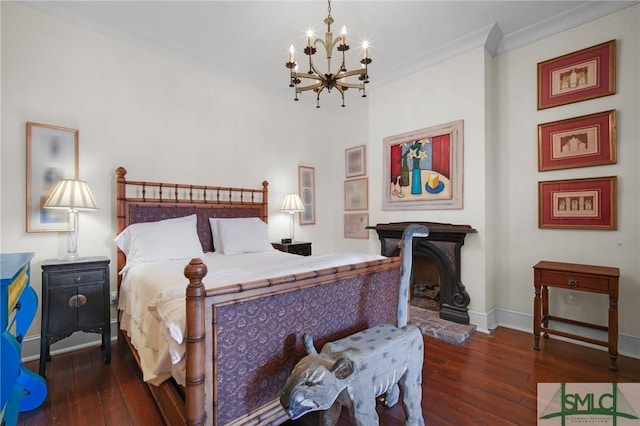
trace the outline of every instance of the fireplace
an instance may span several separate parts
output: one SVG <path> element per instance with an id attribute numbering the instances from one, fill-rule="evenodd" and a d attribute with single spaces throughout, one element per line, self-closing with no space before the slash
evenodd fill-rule
<path id="1" fill-rule="evenodd" d="M 463 324 L 469 324 L 468 306 L 470 302 L 470 298 L 460 278 L 461 250 L 467 233 L 478 232 L 468 225 L 458 225 L 430 222 L 396 222 L 368 227 L 377 231 L 381 244 L 381 254 L 389 257 L 399 255 L 400 250 L 398 246 L 405 228 L 413 223 L 424 225 L 429 228 L 429 236 L 414 238 L 413 245 L 413 258 L 410 288 L 410 304 L 417 307 L 439 312 L 440 318 Z"/>

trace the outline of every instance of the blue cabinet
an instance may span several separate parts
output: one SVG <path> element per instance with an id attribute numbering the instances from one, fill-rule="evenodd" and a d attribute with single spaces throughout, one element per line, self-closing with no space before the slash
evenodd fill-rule
<path id="1" fill-rule="evenodd" d="M 0 367 L 1 371 L 0 380 L 1 384 L 0 395 L 0 420 L 4 425 L 11 426 L 17 423 L 18 413 L 35 409 L 43 403 L 47 394 L 46 381 L 40 376 L 24 367 L 21 361 L 22 341 L 34 318 L 38 302 L 37 296 L 30 284 L 31 270 L 30 263 L 34 253 L 11 253 L 9 254 L 0 254 L 0 273 L 1 277 L 0 298 L 0 324 L 2 333 L 0 339 Z"/>

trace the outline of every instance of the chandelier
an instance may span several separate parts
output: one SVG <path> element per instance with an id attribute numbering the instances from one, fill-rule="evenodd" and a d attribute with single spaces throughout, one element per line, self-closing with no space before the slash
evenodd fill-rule
<path id="1" fill-rule="evenodd" d="M 369 83 L 368 76 L 368 66 L 372 61 L 368 56 L 368 44 L 365 40 L 362 45 L 363 53 L 362 59 L 359 61 L 361 65 L 360 69 L 347 70 L 345 63 L 345 53 L 350 49 L 346 42 L 346 27 L 343 26 L 340 36 L 334 40 L 331 27 L 334 21 L 331 15 L 331 0 L 328 0 L 328 15 L 323 22 L 328 26 L 325 35 L 325 39 L 315 38 L 312 31 L 307 31 L 307 45 L 303 51 L 308 57 L 309 68 L 307 72 L 298 72 L 298 65 L 295 59 L 295 50 L 292 44 L 289 50 L 289 58 L 285 65 L 290 71 L 290 87 L 294 88 L 295 96 L 294 100 L 298 101 L 298 94 L 311 90 L 315 92 L 317 101 L 316 108 L 320 108 L 319 102 L 322 91 L 326 89 L 329 93 L 334 89 L 339 92 L 342 98 L 342 107 L 345 107 L 344 98 L 344 92 L 350 88 L 357 89 L 362 92 L 362 97 L 366 97 L 365 85 Z M 313 60 L 313 56 L 317 51 L 316 47 L 318 43 L 322 44 L 326 52 L 327 63 L 326 72 L 320 72 Z M 340 66 L 332 73 L 331 66 L 332 54 L 335 49 L 342 57 Z M 358 81 L 354 81 L 356 76 Z M 351 78 L 351 83 L 347 80 Z"/>

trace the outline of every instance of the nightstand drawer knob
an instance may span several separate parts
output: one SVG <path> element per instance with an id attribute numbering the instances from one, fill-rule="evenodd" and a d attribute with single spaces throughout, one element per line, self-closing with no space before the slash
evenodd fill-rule
<path id="1" fill-rule="evenodd" d="M 85 295 L 79 294 L 80 295 L 75 295 L 71 297 L 68 301 L 68 305 L 73 308 L 81 307 L 82 306 L 86 304 L 87 300 L 87 299 Z"/>
<path id="2" fill-rule="evenodd" d="M 569 277 L 568 282 L 569 287 L 573 288 L 577 288 L 578 286 L 578 279 L 574 278 L 570 278 Z"/>
<path id="3" fill-rule="evenodd" d="M 75 282 L 78 283 L 81 281 L 81 277 L 80 275 L 76 275 L 75 278 Z"/>

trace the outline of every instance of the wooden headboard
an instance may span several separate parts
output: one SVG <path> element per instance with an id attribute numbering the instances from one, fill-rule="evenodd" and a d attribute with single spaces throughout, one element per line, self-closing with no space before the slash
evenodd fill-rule
<path id="1" fill-rule="evenodd" d="M 212 217 L 221 218 L 257 217 L 268 223 L 268 182 L 263 180 L 261 189 L 211 186 L 126 180 L 127 170 L 120 166 L 116 170 L 117 181 L 116 188 L 116 197 L 117 235 L 132 223 L 149 222 L 196 214 L 198 233 L 204 252 L 214 251 L 211 231 L 208 219 Z M 117 271 L 121 271 L 126 261 L 125 254 L 118 249 L 117 254 Z M 120 283 L 120 275 L 118 275 L 118 291 Z"/>

